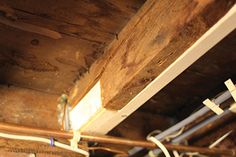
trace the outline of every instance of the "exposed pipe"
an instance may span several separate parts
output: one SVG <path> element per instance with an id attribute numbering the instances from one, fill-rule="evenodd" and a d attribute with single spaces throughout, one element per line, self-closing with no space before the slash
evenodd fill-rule
<path id="1" fill-rule="evenodd" d="M 202 122 L 188 130 L 179 136 L 175 138 L 170 142 L 173 144 L 178 144 L 185 139 L 197 131 L 211 123 L 229 114 L 230 113 L 232 112 L 228 109 L 226 110 L 221 114 L 219 115 L 214 115 L 208 119 Z M 153 149 L 154 154 L 159 154 L 160 152 L 160 150 L 159 149 L 155 149 L 154 151 Z M 148 155 L 144 156 L 147 157 L 148 157 Z"/>
<path id="2" fill-rule="evenodd" d="M 68 132 L 55 130 L 44 129 L 27 127 L 4 123 L 0 123 L 0 130 L 2 131 L 20 134 L 34 135 L 51 137 L 58 138 L 70 139 L 74 136 L 72 132 Z M 131 140 L 122 138 L 119 138 L 107 136 L 89 135 L 83 134 L 82 133 L 81 138 L 82 141 L 93 142 L 103 143 L 110 144 L 125 145 L 123 146 L 141 147 L 153 149 L 157 147 L 154 143 L 146 141 Z M 168 144 L 164 144 L 167 149 L 170 150 L 177 150 L 181 152 L 198 152 L 202 154 L 211 155 L 217 155 L 221 154 L 222 155 L 235 156 L 235 150 L 225 149 L 213 149 L 198 147 L 187 146 Z"/>
<path id="3" fill-rule="evenodd" d="M 55 140 L 52 144 L 50 139 L 43 138 L 41 137 L 29 136 L 17 135 L 2 133 L 0 131 L 0 137 L 9 139 L 20 140 L 32 141 L 45 143 L 61 148 L 71 151 L 81 154 L 87 157 L 89 156 L 89 153 L 86 151 L 82 149 L 78 148 L 73 148 L 70 146 L 56 141 Z"/>
<path id="4" fill-rule="evenodd" d="M 228 114 L 232 112 L 231 111 L 227 109 L 228 110 L 225 110 L 222 114 L 218 115 L 214 115 L 208 119 L 204 121 L 190 129 L 179 136 L 173 139 L 172 142 L 173 143 L 179 143 L 195 132 L 207 125 L 215 121 Z"/>
<path id="5" fill-rule="evenodd" d="M 174 125 L 168 129 L 157 135 L 154 137 L 158 140 L 162 140 L 167 136 L 187 125 L 194 121 L 198 118 L 206 114 L 206 113 L 211 110 L 208 107 L 204 106 L 199 110 L 183 120 Z M 212 100 L 215 104 L 219 104 L 218 105 L 222 103 L 231 97 L 231 94 L 228 90 L 226 91 L 216 98 Z M 129 154 L 132 155 L 133 155 L 142 150 L 144 148 L 138 147 L 129 150 Z"/>
<path id="6" fill-rule="evenodd" d="M 202 116 L 207 113 L 207 112 L 211 110 L 208 107 L 204 106 L 203 108 L 196 112 L 191 115 L 185 119 L 161 133 L 154 137 L 158 139 L 159 140 L 163 140 L 161 139 L 165 138 L 165 136 L 169 135 L 185 126 L 189 124 L 198 118 Z M 213 101 L 214 103 L 219 105 L 220 104 L 222 103 L 231 97 L 231 93 L 229 91 L 225 91 L 224 93 L 219 96 L 215 99 Z"/>

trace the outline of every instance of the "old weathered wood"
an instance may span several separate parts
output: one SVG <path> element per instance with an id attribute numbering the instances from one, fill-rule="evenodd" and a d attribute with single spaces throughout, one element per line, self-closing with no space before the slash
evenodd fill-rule
<path id="1" fill-rule="evenodd" d="M 5 156 L 10 157 L 16 157 L 14 156 L 23 157 L 29 157 L 29 154 L 25 153 L 22 153 L 10 152 L 0 150 L 0 157 L 7 157 Z"/>
<path id="2" fill-rule="evenodd" d="M 54 129 L 59 129 L 57 118 L 57 100 L 59 96 L 50 94 L 48 94 L 36 91 L 12 86 L 9 87 L 5 86 L 0 86 L 0 120 L 1 122 L 5 122 L 35 127 L 49 128 Z"/>
<path id="3" fill-rule="evenodd" d="M 104 59 L 97 62 L 97 67 L 95 66 L 92 72 L 90 71 L 91 76 L 88 74 L 87 80 L 81 80 L 79 88 L 75 88 L 71 95 L 72 99 L 77 97 L 83 97 L 84 91 L 88 90 L 89 85 L 98 80 L 101 82 L 102 98 L 105 107 L 110 106 L 95 117 L 90 119 L 86 126 L 82 127 L 82 130 L 88 132 L 106 133 L 118 124 L 133 112 L 152 96 L 159 91 L 205 53 L 233 30 L 235 26 L 236 7 L 231 4 L 233 3 L 215 1 L 211 1 L 203 11 L 197 15 L 187 24 L 180 29 L 180 31 L 160 53 L 162 57 L 151 60 L 147 67 L 144 66 L 138 74 L 133 74 L 134 79 L 130 82 L 124 80 L 118 87 L 113 83 L 109 86 L 112 86 L 114 91 L 118 92 L 121 97 L 110 97 L 113 103 L 106 104 L 109 97 L 105 100 L 104 95 L 104 87 L 107 86 L 102 79 L 109 75 L 104 75 L 107 66 L 112 64 L 109 60 L 109 55 L 107 55 L 108 61 Z M 118 106 L 123 108 L 118 111 L 113 111 L 108 109 L 118 109 L 113 107 L 118 102 Z M 124 82 L 129 83 L 119 92 L 120 87 Z M 117 73 L 110 73 L 110 76 L 115 76 L 120 80 L 120 76 L 116 76 Z M 151 79 L 144 79 L 148 81 L 140 81 L 139 78 L 149 78 L 149 75 Z M 114 52 L 110 59 L 114 59 L 114 56 L 120 56 Z M 137 92 L 134 99 L 130 95 Z M 108 96 L 113 93 L 108 90 Z M 161 64 L 159 63 L 164 59 L 166 61 Z M 103 65 L 105 69 L 99 71 Z M 190 27 L 190 28 L 186 30 L 186 25 Z M 178 58 L 175 62 L 174 56 Z M 216 14 L 212 13 L 217 10 L 218 10 Z M 136 81 L 139 82 L 139 84 L 135 84 Z M 115 65 L 114 69 L 119 66 Z M 215 16 L 211 18 L 211 14 Z M 224 15 L 223 19 L 219 19 Z M 181 55 L 179 59 L 177 55 Z M 121 60 L 118 60 L 114 65 Z M 76 105 L 76 99 L 74 99 L 75 103 Z M 171 54 L 166 56 L 165 54 Z M 130 102 L 129 99 L 133 99 Z M 150 83 L 147 87 L 146 85 Z M 212 25 L 216 23 L 216 25 Z M 130 74 L 126 76 L 132 75 Z"/>
<path id="4" fill-rule="evenodd" d="M 236 31 L 234 31 L 215 46 L 208 52 L 180 75 L 154 96 L 139 109 L 144 112 L 149 112 L 159 114 L 163 114 L 174 115 L 180 119 L 188 115 L 202 104 L 202 101 L 207 98 L 212 98 L 222 91 L 226 90 L 226 88 L 223 84 L 223 82 L 230 78 L 233 80 L 236 80 L 236 71 L 231 69 L 236 66 L 236 61 L 235 63 L 236 53 L 233 52 L 236 48 Z"/>
<path id="5" fill-rule="evenodd" d="M 33 90 L 27 89 L 11 86 L 5 86 L 1 85 L 0 88 L 0 121 L 3 122 L 11 123 L 33 127 L 37 127 L 53 129 L 60 129 L 57 119 L 57 100 L 59 96 L 37 91 Z M 62 149 L 52 147 L 46 144 L 36 142 L 13 140 L 11 140 L 0 138 L 0 156 L 5 154 L 5 156 L 18 156 L 22 155 L 22 157 L 29 157 L 29 153 L 34 153 L 38 156 L 47 157 L 51 156 L 54 157 L 62 157 L 67 156 L 76 157 L 81 155 Z"/>
<path id="6" fill-rule="evenodd" d="M 30 14 L 36 16 L 36 18 L 30 18 L 30 15 L 25 19 L 21 20 L 39 25 L 44 26 L 45 22 L 40 24 L 40 18 L 46 20 L 52 20 L 46 24 L 48 28 L 52 22 L 57 22 L 57 25 L 54 25 L 54 28 L 58 29 L 58 31 L 66 33 L 86 39 L 93 40 L 100 38 L 100 42 L 104 42 L 102 38 L 104 33 L 107 36 L 115 35 L 125 24 L 128 19 L 136 12 L 143 3 L 144 0 L 139 0 L 117 1 L 114 0 L 110 1 L 104 0 L 90 1 L 76 1 L 70 0 L 66 2 L 62 0 L 58 1 L 54 0 L 46 3 L 43 3 L 39 1 L 29 0 L 22 2 L 23 1 L 12 0 L 8 1 L 4 0 L 2 1 L 17 11 L 15 12 L 22 12 Z M 62 31 L 66 29 L 66 32 Z M 50 26 L 53 27 L 53 25 Z"/>
<path id="7" fill-rule="evenodd" d="M 0 157 L 36 157 L 34 156 L 41 157 L 63 157 L 60 155 L 53 155 L 47 154 L 37 153 L 39 154 L 33 153 L 26 153 L 14 152 L 10 152 L 2 150 L 0 150 Z"/>
<path id="8" fill-rule="evenodd" d="M 80 77 L 89 67 L 95 59 L 94 56 L 98 55 L 99 57 L 102 53 L 102 47 L 95 43 L 91 44 L 90 42 L 79 40 L 69 36 L 65 36 L 61 39 L 56 40 L 39 35 L 28 32 L 24 32 L 24 36 L 22 33 L 22 30 L 20 30 L 13 28 L 0 24 L 0 33 L 4 36 L 1 36 L 0 41 L 0 48 L 1 46 L 0 55 L 0 82 L 3 84 L 12 84 L 16 86 L 38 90 L 49 93 L 60 94 L 67 91 L 73 85 L 75 80 L 80 78 Z"/>
<path id="9" fill-rule="evenodd" d="M 62 149 L 61 148 L 53 147 L 49 145 L 43 143 L 39 143 L 28 141 L 10 140 L 1 138 L 0 141 L 0 151 L 10 152 L 14 153 L 11 155 L 14 156 L 17 154 L 22 155 L 22 157 L 26 157 L 26 156 L 23 156 L 27 154 L 27 156 L 28 157 L 29 157 L 29 154 L 33 153 L 34 155 L 35 153 L 37 157 L 40 153 L 40 156 L 44 157 L 66 157 L 70 156 L 71 157 L 82 157 L 83 155 Z M 8 154 L 12 154 L 10 153 L 5 153 Z"/>
<path id="10" fill-rule="evenodd" d="M 151 0 L 146 2 L 136 15 L 126 26 L 121 32 L 118 37 L 118 40 L 113 41 L 110 46 L 106 49 L 106 53 L 104 57 L 96 62 L 90 69 L 89 73 L 76 83 L 78 84 L 71 93 L 72 104 L 76 104 L 95 83 L 99 80 L 101 85 L 103 104 L 106 108 L 118 110 L 123 107 L 148 84 L 169 66 L 174 61 L 189 47 L 205 32 L 229 10 L 232 6 L 234 1 L 167 1 L 159 1 Z"/>
<path id="11" fill-rule="evenodd" d="M 0 5 L 0 32 L 1 36 L 0 43 L 0 82 L 6 84 L 13 84 L 17 86 L 29 88 L 46 92 L 60 94 L 69 90 L 73 86 L 74 82 L 84 74 L 95 60 L 102 56 L 105 46 L 109 44 L 116 36 L 119 31 L 136 12 L 143 3 L 143 0 L 113 1 L 75 1 L 71 0 L 67 1 L 55 1 L 45 2 L 30 0 L 23 1 L 11 0 L 1 0 Z"/>

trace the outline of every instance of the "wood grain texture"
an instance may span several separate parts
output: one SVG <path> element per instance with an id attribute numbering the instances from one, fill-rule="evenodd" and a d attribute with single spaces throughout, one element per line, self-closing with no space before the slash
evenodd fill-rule
<path id="1" fill-rule="evenodd" d="M 53 155 L 49 154 L 37 153 L 38 154 L 34 153 L 26 153 L 14 152 L 10 152 L 2 150 L 0 150 L 0 157 L 63 157 L 60 155 Z"/>
<path id="2" fill-rule="evenodd" d="M 144 112 L 149 112 L 157 114 L 174 115 L 180 119 L 184 118 L 201 105 L 203 100 L 207 98 L 213 98 L 219 93 L 226 90 L 224 83 L 227 79 L 231 78 L 232 80 L 236 80 L 236 74 L 235 70 L 233 70 L 236 66 L 236 55 L 234 50 L 236 49 L 236 31 L 234 31 L 230 34 L 215 46 L 211 50 L 187 69 L 180 75 L 154 96 L 139 109 Z"/>
<path id="3" fill-rule="evenodd" d="M 88 74 L 83 78 L 77 82 L 77 85 L 71 93 L 72 103 L 76 104 L 93 85 L 100 79 L 101 84 L 103 104 L 106 108 L 118 110 L 123 107 L 147 85 L 163 71 L 174 61 L 201 36 L 205 32 L 227 12 L 232 7 L 234 1 L 211 1 L 213 0 L 205 1 L 188 0 L 184 1 L 159 1 L 151 0 L 146 2 L 133 19 L 125 27 L 118 36 L 118 39 L 113 41 L 106 50 L 104 57 L 93 64 Z"/>
<path id="4" fill-rule="evenodd" d="M 17 153 L 4 151 L 0 151 L 0 157 L 17 157 L 15 156 L 22 157 L 30 157 L 29 154 L 25 153 Z"/>
<path id="5" fill-rule="evenodd" d="M 8 1 L 3 1 L 8 5 L 15 9 L 16 11 L 38 16 L 38 19 L 32 18 L 25 18 L 21 20 L 40 25 L 40 18 L 47 20 L 51 20 L 51 22 L 56 22 L 58 23 L 55 28 L 58 28 L 58 31 L 63 33 L 63 30 L 66 30 L 66 33 L 71 34 L 83 38 L 93 40 L 96 38 L 101 37 L 100 42 L 104 42 L 103 34 L 107 34 L 107 36 L 111 36 L 116 34 L 123 26 L 126 22 L 138 9 L 142 5 L 144 0 L 137 0 L 119 1 L 111 0 L 113 1 L 94 0 L 90 1 L 90 0 L 75 1 L 71 0 L 67 1 L 59 0 L 60 1 L 53 0 L 47 3 L 40 1 L 29 0 L 23 1 L 12 0 Z M 50 26 L 50 23 L 47 24 Z"/>
<path id="6" fill-rule="evenodd" d="M 30 157 L 29 154 L 34 153 L 38 157 L 38 156 L 43 157 L 79 157 L 84 156 L 77 153 L 74 153 L 60 148 L 54 147 L 52 147 L 48 145 L 43 143 L 39 143 L 28 141 L 11 140 L 5 139 L 0 139 L 0 151 L 4 151 L 5 152 L 4 154 L 14 157 L 17 156 L 17 157 L 21 155 L 23 157 Z"/>
<path id="7" fill-rule="evenodd" d="M 27 89 L 11 86 L 4 86 L 0 85 L 0 111 L 1 109 L 0 116 L 0 121 L 3 122 L 12 123 L 25 126 L 45 128 L 52 129 L 60 129 L 57 119 L 57 100 L 59 96 L 33 90 Z M 82 155 L 68 151 L 50 146 L 46 144 L 36 142 L 26 141 L 12 140 L 0 138 L 0 155 L 5 157 L 9 156 L 16 156 L 29 157 L 30 153 L 34 153 L 38 156 L 45 157 L 77 157 Z"/>
<path id="8" fill-rule="evenodd" d="M 143 0 L 113 1 L 76 1 L 72 0 L 66 1 L 61 0 L 59 1 L 53 0 L 48 2 L 29 0 L 24 1 L 10 0 L 1 0 L 0 5 L 0 32 L 1 36 L 0 43 L 0 82 L 6 84 L 13 84 L 17 86 L 33 89 L 55 94 L 60 94 L 68 91 L 73 86 L 75 81 L 79 79 L 90 67 L 94 61 L 103 55 L 104 48 L 114 39 L 119 31 L 136 12 L 144 2 Z"/>
<path id="9" fill-rule="evenodd" d="M 5 86 L 0 86 L 0 111 L 1 109 L 0 116 L 0 121 L 10 123 L 29 126 L 34 127 L 38 127 L 55 129 L 59 129 L 58 123 L 57 120 L 57 102 L 58 96 L 56 95 L 44 94 L 46 93 L 39 92 L 32 90 L 14 87 L 12 86 L 9 87 Z"/>
<path id="10" fill-rule="evenodd" d="M 202 101 L 208 98 L 213 98 L 217 95 L 223 91 L 227 90 L 226 86 L 224 85 L 224 81 L 230 78 L 233 80 L 236 80 L 236 71 L 234 70 L 236 66 L 236 55 L 234 50 L 236 49 L 236 31 L 234 31 L 226 37 L 202 57 L 175 79 L 159 92 L 154 96 L 135 112 L 130 117 L 134 117 L 138 116 L 140 112 L 148 114 L 159 115 L 159 114 L 167 116 L 174 117 L 179 121 L 188 116 L 202 106 Z M 221 129 L 221 133 L 216 136 L 214 135 L 216 131 L 226 124 L 228 125 L 227 118 L 221 118 L 221 122 L 215 122 L 200 130 L 188 138 L 191 145 L 195 141 L 198 146 L 205 146 L 211 142 L 212 142 L 225 133 L 230 130 Z M 121 130 L 121 126 L 128 126 L 134 124 L 127 119 L 119 125 L 110 132 L 118 132 Z M 197 124 L 205 118 L 215 113 L 211 113 L 206 115 L 205 115 L 194 122 L 194 123 L 187 127 L 191 127 Z M 142 128 L 137 125 L 136 130 L 142 130 L 138 133 L 141 135 L 143 134 L 143 139 L 145 136 L 145 132 Z M 233 103 L 233 98 L 226 102 L 228 106 Z M 235 138 L 228 139 L 232 142 Z M 161 128 L 157 125 L 156 130 Z M 225 105 L 225 103 L 221 105 L 221 107 Z M 202 141 L 202 138 L 207 139 Z M 234 130 L 234 127 L 230 128 Z M 229 126 L 232 126 L 230 123 Z"/>

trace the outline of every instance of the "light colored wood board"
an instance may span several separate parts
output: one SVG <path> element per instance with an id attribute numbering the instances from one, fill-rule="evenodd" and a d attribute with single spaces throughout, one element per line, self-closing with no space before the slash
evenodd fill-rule
<path id="1" fill-rule="evenodd" d="M 33 127 L 48 128 L 55 129 L 59 129 L 57 118 L 57 100 L 59 96 L 55 95 L 48 94 L 32 90 L 26 89 L 10 86 L 11 87 L 4 86 L 0 86 L 0 100 L 1 98 L 0 107 L 0 121 L 10 123 L 29 126 Z"/>

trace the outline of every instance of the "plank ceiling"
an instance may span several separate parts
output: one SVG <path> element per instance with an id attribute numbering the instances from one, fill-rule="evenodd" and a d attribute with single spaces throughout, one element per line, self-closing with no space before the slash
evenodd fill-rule
<path id="1" fill-rule="evenodd" d="M 145 0 L 51 0 L 47 1 L 33 0 L 0 0 L 0 100 L 0 121 L 49 128 L 60 128 L 57 124 L 56 109 L 57 98 L 63 93 L 68 93 L 73 86 L 89 69 L 94 62 L 103 55 L 104 51 L 112 40 L 118 38 L 118 34 L 127 23 L 137 12 L 140 7 L 144 4 Z M 222 83 L 230 77 L 236 84 L 236 31 L 234 31 L 216 46 L 147 102 L 127 119 L 113 130 L 110 134 L 124 137 L 135 138 L 144 138 L 150 130 L 159 129 L 163 130 L 178 121 L 189 115 L 192 111 L 201 106 L 201 102 L 206 98 L 214 97 L 218 93 L 226 89 Z M 50 119 L 46 118 L 54 117 Z"/>
<path id="2" fill-rule="evenodd" d="M 129 0 L 125 1 L 107 0 L 70 0 L 66 1 L 62 0 L 51 0 L 46 2 L 42 1 L 28 0 L 19 1 L 17 0 L 0 0 L 0 32 L 1 36 L 0 41 L 0 83 L 7 84 L 32 89 L 49 93 L 60 94 L 67 91 L 73 86 L 74 82 L 82 76 L 88 70 L 92 63 L 102 55 L 106 46 L 115 38 L 117 34 L 142 5 L 145 0 Z"/>

